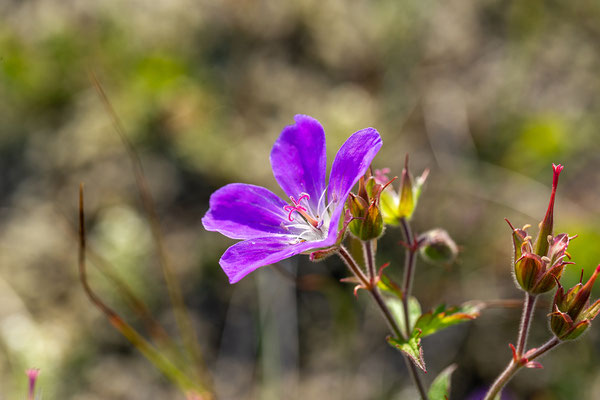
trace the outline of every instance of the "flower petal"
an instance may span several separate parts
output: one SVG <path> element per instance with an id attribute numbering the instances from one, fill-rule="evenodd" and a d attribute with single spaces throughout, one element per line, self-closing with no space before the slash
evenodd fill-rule
<path id="1" fill-rule="evenodd" d="M 328 196 L 328 201 L 333 203 L 335 206 L 332 216 L 329 235 L 331 236 L 338 228 L 337 223 L 343 210 L 344 203 L 351 189 L 365 173 L 377 153 L 382 145 L 382 140 L 378 132 L 372 128 L 366 128 L 355 133 L 342 145 L 337 154 L 333 163 L 329 181 Z"/>
<path id="2" fill-rule="evenodd" d="M 310 197 L 309 203 L 315 211 L 318 207 L 319 198 L 325 189 L 326 175 L 326 159 L 325 136 L 323 128 L 317 120 L 305 115 L 296 115 L 294 119 L 296 123 L 285 128 L 271 150 L 270 160 L 275 178 L 286 194 L 297 199 L 301 193 L 307 193 Z"/>
<path id="3" fill-rule="evenodd" d="M 290 238 L 274 237 L 250 239 L 235 244 L 227 249 L 221 258 L 219 262 L 223 270 L 229 278 L 230 283 L 236 283 L 248 274 L 260 267 L 272 264 L 305 251 L 319 246 L 319 242 L 302 242 L 295 244 L 290 244 Z"/>
<path id="4" fill-rule="evenodd" d="M 210 208 L 202 220 L 205 229 L 211 231 L 217 231 L 233 239 L 246 239 L 276 235 L 286 235 L 290 234 L 283 226 L 288 214 L 282 209 L 287 203 L 265 188 L 247 184 L 235 183 L 224 186 L 212 194 L 210 198 Z"/>

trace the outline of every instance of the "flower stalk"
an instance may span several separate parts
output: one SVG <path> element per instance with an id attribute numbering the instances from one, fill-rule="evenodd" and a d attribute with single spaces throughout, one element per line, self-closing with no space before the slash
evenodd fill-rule
<path id="1" fill-rule="evenodd" d="M 527 365 L 535 359 L 541 356 L 561 343 L 562 343 L 558 338 L 554 337 L 541 346 L 541 347 L 533 349 L 527 353 L 529 357 L 516 360 L 513 358 L 509 363 L 505 369 L 499 376 L 489 390 L 483 400 L 494 400 L 503 388 L 521 367 L 531 367 Z"/>
<path id="2" fill-rule="evenodd" d="M 523 312 L 519 328 L 519 332 L 517 341 L 516 354 L 521 357 L 525 349 L 526 343 L 534 309 L 537 298 L 538 297 L 527 292 L 525 296 L 523 307 Z"/>
<path id="3" fill-rule="evenodd" d="M 552 340 L 540 348 L 545 350 L 541 353 L 534 356 L 524 357 L 523 354 L 526 344 L 529 329 L 537 297 L 527 292 L 526 291 L 523 307 L 523 311 L 518 333 L 516 350 L 513 346 L 513 357 L 505 369 L 498 377 L 488 392 L 484 400 L 493 400 L 496 396 L 520 368 L 527 365 L 532 360 L 545 352 L 551 348 L 545 348 Z M 531 363 L 530 367 L 535 367 Z M 551 346 L 554 347 L 556 343 Z"/>
<path id="4" fill-rule="evenodd" d="M 367 277 L 352 256 L 345 247 L 340 246 L 338 252 L 340 257 L 356 277 L 361 283 L 363 288 L 369 292 L 380 310 L 390 329 L 395 337 L 406 339 L 408 336 L 403 333 L 392 315 L 388 307 L 385 303 L 377 287 L 375 273 L 375 262 L 374 255 L 372 251 L 372 241 L 364 242 L 365 257 L 367 262 L 367 270 L 370 277 Z M 424 386 L 420 379 L 418 372 L 414 364 L 404 355 L 404 359 L 412 379 L 419 393 L 422 400 L 429 400 Z"/>
<path id="5" fill-rule="evenodd" d="M 402 229 L 407 247 L 405 254 L 405 261 L 402 291 L 403 295 L 402 302 L 405 321 L 406 336 L 408 337 L 412 331 L 412 327 L 410 323 L 409 310 L 409 300 L 412 289 L 413 276 L 416 262 L 416 254 L 418 247 L 413 234 L 409 221 L 405 218 L 401 218 Z"/>

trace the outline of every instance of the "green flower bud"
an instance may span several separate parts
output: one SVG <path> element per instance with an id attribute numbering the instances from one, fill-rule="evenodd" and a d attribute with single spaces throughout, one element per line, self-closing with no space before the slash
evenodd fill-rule
<path id="1" fill-rule="evenodd" d="M 538 255 L 530 253 L 524 253 L 515 263 L 514 268 L 515 276 L 519 285 L 527 292 L 532 292 L 540 276 L 543 272 L 544 267 L 543 262 Z"/>
<path id="2" fill-rule="evenodd" d="M 416 179 L 413 184 L 413 179 L 408 169 L 408 155 L 405 161 L 405 166 L 402 172 L 401 182 L 399 191 L 396 193 L 391 186 L 387 186 L 381 194 L 381 209 L 385 224 L 398 225 L 402 218 L 410 219 L 414 213 L 420 196 L 422 187 L 428 175 L 429 171 L 425 170 L 421 176 Z M 376 175 L 380 181 L 387 178 L 381 174 Z"/>
<path id="3" fill-rule="evenodd" d="M 383 233 L 383 218 L 379 207 L 375 198 L 370 203 L 370 204 L 361 197 L 350 194 L 347 204 L 351 214 L 355 219 L 349 223 L 350 232 L 359 239 L 364 241 L 376 239 Z"/>
<path id="4" fill-rule="evenodd" d="M 422 243 L 420 249 L 420 253 L 423 258 L 430 263 L 435 264 L 440 264 L 444 265 L 453 263 L 458 255 L 458 248 L 456 244 L 445 230 L 439 228 L 435 228 L 422 234 L 419 239 Z"/>

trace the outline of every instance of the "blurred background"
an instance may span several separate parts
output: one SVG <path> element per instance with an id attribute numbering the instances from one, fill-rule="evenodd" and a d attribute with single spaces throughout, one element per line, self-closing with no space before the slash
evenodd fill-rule
<path id="1" fill-rule="evenodd" d="M 364 292 L 354 299 L 351 285 L 338 282 L 348 274 L 336 258 L 313 264 L 303 255 L 255 272 L 236 285 L 230 285 L 217 263 L 220 256 L 234 241 L 204 230 L 201 224 L 211 192 L 230 182 L 260 184 L 282 195 L 271 173 L 268 157 L 272 143 L 298 112 L 320 119 L 327 133 L 329 162 L 350 133 L 371 125 L 379 130 L 385 143 L 373 165 L 400 174 L 405 154 L 410 154 L 413 174 L 432 169 L 413 222 L 419 232 L 435 227 L 445 227 L 462 249 L 457 262 L 446 268 L 419 262 L 414 287 L 424 309 L 471 300 L 522 299 L 511 277 L 511 239 L 505 216 L 516 226 L 537 225 L 546 210 L 552 176 L 551 162 L 564 164 L 556 206 L 555 231 L 579 235 L 569 248 L 576 265 L 567 267 L 562 283 L 575 284 L 583 267 L 586 279 L 600 260 L 600 154 L 600 3 L 596 1 L 562 2 L 557 1 L 305 0 L 287 2 L 271 0 L 51 1 L 4 1 L 0 7 L 0 399 L 23 398 L 26 388 L 25 368 L 41 368 L 39 386 L 44 399 L 184 399 L 183 395 L 109 324 L 105 316 L 86 299 L 77 274 L 77 194 L 79 182 L 85 182 L 89 248 L 103 259 L 175 336 L 176 328 L 155 245 L 136 186 L 131 161 L 89 76 L 95 71 L 141 160 L 163 232 L 163 240 L 193 319 L 208 370 L 220 399 L 416 399 L 401 356 L 385 343 L 386 326 Z M 491 383 L 510 358 L 508 343 L 515 341 L 520 308 L 489 308 L 475 321 L 447 329 L 424 340 L 427 385 L 445 366 L 457 362 L 451 398 L 463 399 Z M 600 399 L 600 328 L 595 326 L 579 342 L 565 344 L 543 359 L 544 370 L 523 370 L 508 386 L 513 399 Z M 144 328 L 114 285 L 90 263 L 90 283 L 101 297 L 137 328 Z M 389 273 L 400 278 L 403 257 L 399 230 L 390 228 L 379 244 L 378 263 L 391 262 Z M 545 296 L 533 322 L 530 345 L 542 344 L 549 336 L 546 319 L 550 297 Z"/>

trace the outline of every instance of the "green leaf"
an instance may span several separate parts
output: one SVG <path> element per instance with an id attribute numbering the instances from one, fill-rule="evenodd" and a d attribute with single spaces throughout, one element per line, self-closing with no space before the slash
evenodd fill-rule
<path id="1" fill-rule="evenodd" d="M 419 333 L 417 333 L 412 335 L 408 340 L 404 340 L 400 338 L 395 338 L 391 337 L 391 336 L 387 338 L 388 343 L 393 347 L 399 350 L 403 353 L 417 366 L 426 372 L 426 368 L 425 363 L 423 357 L 423 352 L 422 348 L 420 344 L 421 340 Z"/>
<path id="2" fill-rule="evenodd" d="M 443 304 L 437 307 L 435 310 L 422 314 L 416 322 L 414 329 L 415 331 L 419 330 L 422 338 L 423 337 L 430 335 L 450 326 L 477 318 L 480 314 L 480 310 L 481 306 L 476 304 L 471 303 L 469 304 L 466 303 L 460 306 L 456 306 L 448 307 Z"/>
<path id="3" fill-rule="evenodd" d="M 445 400 L 449 399 L 450 393 L 451 380 L 451 376 L 457 367 L 457 364 L 452 364 L 444 369 L 435 379 L 432 383 L 428 392 L 428 398 L 431 400 Z"/>
<path id="4" fill-rule="evenodd" d="M 401 332 L 406 332 L 404 310 L 402 302 L 400 299 L 390 297 L 385 299 L 385 301 L 393 316 L 399 326 Z M 419 303 L 416 298 L 411 296 L 408 302 L 409 320 L 411 327 L 414 327 L 418 319 L 421 315 L 421 308 Z"/>
<path id="5" fill-rule="evenodd" d="M 399 285 L 390 278 L 387 274 L 383 273 L 380 280 L 378 281 L 377 285 L 379 289 L 388 294 L 396 296 L 400 301 L 403 297 L 402 291 Z"/>

